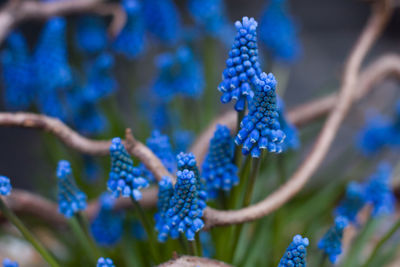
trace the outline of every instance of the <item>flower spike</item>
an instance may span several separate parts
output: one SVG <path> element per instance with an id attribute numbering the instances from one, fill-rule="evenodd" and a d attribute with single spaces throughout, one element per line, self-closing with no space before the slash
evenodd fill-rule
<path id="1" fill-rule="evenodd" d="M 340 217 L 336 217 L 334 224 L 326 233 L 321 240 L 320 240 L 318 244 L 318 248 L 324 251 L 324 253 L 328 255 L 331 262 L 335 263 L 337 259 L 337 256 L 341 254 L 342 252 L 341 244 L 342 244 L 343 231 L 348 224 L 348 220 L 344 217 L 338 216 Z"/>
<path id="2" fill-rule="evenodd" d="M 308 238 L 304 238 L 300 235 L 297 235 L 293 237 L 293 241 L 292 242 L 287 249 L 284 255 L 281 259 L 279 263 L 278 267 L 305 267 L 306 265 L 306 257 L 307 253 L 306 248 L 308 247 L 309 243 L 309 242 Z"/>
<path id="3" fill-rule="evenodd" d="M 0 176 L 0 195 L 5 196 L 9 195 L 11 192 L 12 187 L 9 178 L 4 176 Z"/>
<path id="4" fill-rule="evenodd" d="M 15 261 L 13 261 L 7 258 L 5 258 L 2 263 L 3 265 L 3 267 L 17 267 L 20 265 Z"/>
<path id="5" fill-rule="evenodd" d="M 116 267 L 113 262 L 110 258 L 106 258 L 100 257 L 102 258 L 99 258 L 97 263 L 97 267 Z"/>
<path id="6" fill-rule="evenodd" d="M 348 221 L 352 223 L 357 223 L 357 215 L 361 209 L 365 206 L 366 202 L 365 195 L 365 187 L 362 185 L 355 182 L 351 182 L 347 187 L 346 193 L 344 199 L 340 202 L 338 207 L 336 208 L 335 213 L 338 216 L 346 217 Z"/>
<path id="7" fill-rule="evenodd" d="M 157 212 L 154 217 L 156 223 L 155 227 L 158 232 L 158 238 L 159 242 L 165 242 L 168 237 L 169 229 L 167 225 L 168 216 L 167 218 L 167 212 L 169 208 L 170 199 L 171 199 L 174 193 L 174 189 L 172 183 L 171 178 L 167 176 L 164 176 L 159 183 L 159 187 L 157 207 Z"/>

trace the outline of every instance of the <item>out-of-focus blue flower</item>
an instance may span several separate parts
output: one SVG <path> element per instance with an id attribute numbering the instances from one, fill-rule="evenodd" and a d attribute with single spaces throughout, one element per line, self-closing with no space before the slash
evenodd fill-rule
<path id="1" fill-rule="evenodd" d="M 66 218 L 70 218 L 76 213 L 85 209 L 87 205 L 86 201 L 87 197 L 83 192 L 79 190 L 76 184 L 73 176 L 71 167 L 69 162 L 65 160 L 61 160 L 58 164 L 57 170 L 58 186 L 58 198 L 59 210 Z"/>
<path id="2" fill-rule="evenodd" d="M 300 142 L 297 128 L 289 121 L 288 121 L 286 117 L 285 106 L 283 101 L 278 95 L 277 98 L 277 104 L 279 116 L 279 120 L 281 127 L 282 131 L 284 132 L 286 137 L 285 138 L 282 144 L 282 148 L 284 152 L 291 149 L 295 150 L 296 149 L 300 146 Z"/>
<path id="3" fill-rule="evenodd" d="M 181 36 L 181 23 L 179 13 L 177 8 L 172 0 L 147 0 L 143 2 L 143 11 L 145 19 L 146 28 L 155 36 L 162 42 L 164 42 L 167 44 L 174 44 L 178 41 Z"/>
<path id="4" fill-rule="evenodd" d="M 0 195 L 5 196 L 9 195 L 11 193 L 12 187 L 10 181 L 11 180 L 7 177 L 3 176 L 0 175 Z"/>
<path id="5" fill-rule="evenodd" d="M 102 246 L 112 246 L 116 244 L 121 238 L 123 231 L 123 213 L 114 211 L 112 209 L 114 205 L 115 200 L 110 193 L 106 192 L 101 195 L 100 200 L 100 211 L 90 225 L 90 229 L 96 243 Z"/>
<path id="6" fill-rule="evenodd" d="M 215 248 L 213 243 L 211 234 L 209 232 L 203 231 L 199 233 L 199 237 L 203 251 L 203 256 L 206 257 L 210 258 L 214 256 L 215 252 Z"/>
<path id="7" fill-rule="evenodd" d="M 150 137 L 146 140 L 146 144 L 151 151 L 158 157 L 169 172 L 172 173 L 176 172 L 176 160 L 168 136 L 161 134 L 161 132 L 157 130 L 153 130 Z M 148 171 L 144 164 L 140 164 L 140 168 L 141 168 L 143 173 L 149 180 L 154 181 L 154 177 L 150 171 Z"/>
<path id="8" fill-rule="evenodd" d="M 336 215 L 347 218 L 348 222 L 357 223 L 357 215 L 360 210 L 364 207 L 366 203 L 365 194 L 365 187 L 362 185 L 355 182 L 351 182 L 347 187 L 346 193 L 343 199 L 339 204 L 335 211 Z"/>
<path id="9" fill-rule="evenodd" d="M 373 208 L 372 212 L 372 216 L 378 216 L 390 214 L 395 211 L 395 205 L 396 201 L 395 196 L 390 184 L 390 179 L 392 175 L 392 168 L 388 163 L 384 162 L 379 165 L 377 170 L 369 179 L 365 185 L 365 196 L 367 203 L 372 204 Z"/>
<path id="10" fill-rule="evenodd" d="M 154 217 L 155 221 L 155 227 L 158 232 L 158 238 L 159 242 L 164 242 L 168 239 L 169 228 L 167 224 L 168 219 L 167 216 L 167 212 L 169 208 L 169 204 L 172 197 L 174 193 L 174 189 L 170 177 L 164 176 L 159 183 L 159 187 L 157 207 L 157 212 Z"/>
<path id="11" fill-rule="evenodd" d="M 380 150 L 386 145 L 387 145 L 390 138 L 390 126 L 391 124 L 389 119 L 382 116 L 376 115 L 371 117 L 367 120 L 366 125 L 363 127 L 358 135 L 357 142 L 357 146 L 361 152 L 365 155 L 372 155 L 376 153 Z"/>
<path id="12" fill-rule="evenodd" d="M 227 23 L 228 19 L 227 20 L 226 14 L 225 5 L 223 0 L 188 0 L 188 9 L 192 17 L 194 18 L 195 22 L 204 28 L 206 32 L 213 36 L 218 36 L 224 28 Z"/>
<path id="13" fill-rule="evenodd" d="M 100 258 L 99 258 L 97 263 L 97 267 L 116 267 L 113 262 L 112 259 L 108 258 L 104 258 L 102 257 Z"/>
<path id="14" fill-rule="evenodd" d="M 152 88 L 156 95 L 163 101 L 168 102 L 178 95 L 182 95 L 186 97 L 195 98 L 200 97 L 203 92 L 204 86 L 204 76 L 201 63 L 197 60 L 189 47 L 182 46 L 177 49 L 176 53 L 164 53 L 158 56 L 156 60 L 156 64 L 158 69 L 158 75 Z"/>
<path id="15" fill-rule="evenodd" d="M 110 147 L 111 163 L 111 169 L 109 175 L 108 185 L 108 189 L 113 193 L 114 197 L 118 197 L 122 195 L 124 197 L 131 197 L 137 201 L 141 199 L 142 194 L 139 190 L 148 186 L 148 182 L 145 178 L 141 177 L 141 170 L 133 166 L 133 161 L 123 145 L 120 138 L 113 138 L 112 143 Z"/>
<path id="16" fill-rule="evenodd" d="M 275 59 L 288 62 L 292 62 L 298 58 L 301 50 L 301 46 L 298 39 L 298 30 L 292 18 L 287 9 L 287 0 L 271 0 L 264 13 L 261 18 L 260 25 L 260 40 L 264 43 Z"/>
<path id="17" fill-rule="evenodd" d="M 144 35 L 145 33 L 145 25 L 144 20 L 142 16 L 141 9 L 142 7 L 138 0 L 123 0 L 123 7 L 127 15 L 127 21 L 124 27 L 115 40 L 112 47 L 115 51 L 124 55 L 130 59 L 134 59 L 135 58 L 144 51 L 145 45 Z"/>
<path id="18" fill-rule="evenodd" d="M 235 143 L 239 145 L 243 144 L 242 151 L 244 155 L 251 153 L 251 157 L 259 157 L 261 153 L 261 149 L 266 149 L 270 152 L 277 153 L 281 153 L 283 149 L 282 144 L 285 138 L 285 134 L 281 129 L 279 121 L 279 115 L 277 106 L 276 85 L 277 83 L 273 74 L 262 73 L 259 79 L 256 80 L 256 86 L 255 95 L 249 105 L 249 113 L 245 116 L 240 125 L 240 129 L 235 139 Z"/>
<path id="19" fill-rule="evenodd" d="M 132 236 L 138 240 L 145 241 L 148 239 L 147 234 L 144 227 L 143 226 L 138 220 L 134 220 L 131 224 L 131 230 Z"/>
<path id="20" fill-rule="evenodd" d="M 14 110 L 23 110 L 28 108 L 31 104 L 34 94 L 34 85 L 33 76 L 28 48 L 26 41 L 20 32 L 15 32 L 10 34 L 6 41 L 6 46 L 1 55 L 2 73 L 4 85 L 4 97 L 6 108 Z"/>
<path id="21" fill-rule="evenodd" d="M 342 247 L 341 249 L 343 233 L 344 228 L 348 225 L 348 220 L 344 217 L 339 216 L 335 218 L 335 220 L 334 225 L 330 228 L 319 242 L 318 244 L 318 248 L 322 250 L 323 250 L 324 253 L 328 255 L 331 262 L 335 264 L 338 254 L 339 256 L 342 252 Z"/>
<path id="22" fill-rule="evenodd" d="M 3 265 L 3 267 L 17 267 L 20 265 L 15 261 L 13 261 L 7 258 L 5 258 L 2 263 Z"/>
<path id="23" fill-rule="evenodd" d="M 98 181 L 101 176 L 102 170 L 103 169 L 101 165 L 97 162 L 95 161 L 93 157 L 85 155 L 83 157 L 85 176 L 87 182 L 90 183 L 97 181 Z"/>
<path id="24" fill-rule="evenodd" d="M 102 52 L 106 49 L 108 40 L 107 35 L 107 27 L 104 19 L 98 16 L 92 15 L 87 15 L 79 18 L 77 22 L 76 33 L 76 42 L 79 49 L 85 53 L 94 54 Z"/>
<path id="25" fill-rule="evenodd" d="M 175 147 L 175 153 L 177 154 L 181 152 L 187 152 L 195 137 L 195 135 L 192 131 L 186 130 L 175 130 L 173 134 L 173 138 Z"/>
<path id="26" fill-rule="evenodd" d="M 228 103 L 233 99 L 237 101 L 234 108 L 238 111 L 243 110 L 247 101 L 250 101 L 254 94 L 252 90 L 253 85 L 257 76 L 261 74 L 260 65 L 258 59 L 257 37 L 256 33 L 257 23 L 253 18 L 243 17 L 242 22 L 238 21 L 235 24 L 237 32 L 231 51 L 229 53 L 229 57 L 226 62 L 226 67 L 222 75 L 223 81 L 218 85 L 218 90 L 222 92 L 221 101 L 223 103 Z"/>
<path id="27" fill-rule="evenodd" d="M 309 242 L 308 238 L 304 238 L 300 235 L 293 236 L 293 240 L 287 249 L 284 255 L 281 259 L 279 263 L 278 267 L 305 267 L 306 265 L 307 248 L 309 244 Z"/>
<path id="28" fill-rule="evenodd" d="M 231 137 L 229 128 L 223 125 L 217 125 L 217 128 L 212 139 L 211 139 L 208 153 L 203 163 L 202 170 L 202 176 L 206 181 L 206 186 L 209 193 L 215 190 L 220 190 L 229 191 L 232 187 L 238 183 L 239 179 L 237 175 L 238 167 L 232 163 L 234 143 L 232 137 Z"/>

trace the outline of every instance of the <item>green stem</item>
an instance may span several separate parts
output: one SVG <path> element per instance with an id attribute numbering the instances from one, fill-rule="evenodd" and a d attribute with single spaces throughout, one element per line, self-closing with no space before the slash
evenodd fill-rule
<path id="1" fill-rule="evenodd" d="M 322 256 L 321 256 L 319 265 L 317 266 L 322 267 L 325 265 L 327 258 L 328 258 L 326 253 L 324 252 L 322 252 Z"/>
<path id="2" fill-rule="evenodd" d="M 369 257 L 366 261 L 362 266 L 362 267 L 366 267 L 370 265 L 375 258 L 377 254 L 378 254 L 382 247 L 396 232 L 400 227 L 400 218 L 392 227 L 379 241 L 372 252 Z"/>
<path id="3" fill-rule="evenodd" d="M 201 246 L 200 237 L 198 233 L 196 236 L 195 242 L 196 240 L 197 256 L 202 257 L 203 255 L 202 256 L 203 252 L 202 245 Z"/>
<path id="4" fill-rule="evenodd" d="M 197 252 L 196 242 L 195 240 L 193 241 L 188 241 L 188 243 L 189 255 L 198 256 L 199 256 Z"/>
<path id="5" fill-rule="evenodd" d="M 53 256 L 50 253 L 31 233 L 19 219 L 5 204 L 1 198 L 0 199 L 0 209 L 5 217 L 19 230 L 26 240 L 32 244 L 32 245 L 44 259 L 48 262 L 50 266 L 55 267 L 60 267 L 60 266 Z"/>
<path id="6" fill-rule="evenodd" d="M 97 250 L 93 248 L 84 230 L 81 226 L 76 215 L 75 216 L 68 220 L 70 226 L 75 235 L 82 247 L 82 249 L 86 251 L 87 255 L 90 255 L 92 263 L 96 263 L 98 258 L 101 256 L 95 251 Z"/>
<path id="7" fill-rule="evenodd" d="M 246 157 L 246 159 L 240 171 L 239 176 L 239 185 L 235 186 L 232 190 L 231 192 L 231 196 L 229 204 L 229 208 L 232 209 L 237 208 L 239 200 L 244 188 L 246 180 L 245 178 L 249 175 L 251 163 L 251 157 Z"/>
<path id="8" fill-rule="evenodd" d="M 240 164 L 242 160 L 242 155 L 241 151 L 240 146 L 235 146 L 234 155 L 234 164 L 238 167 L 240 167 Z M 238 112 L 236 129 L 236 134 L 239 132 L 240 128 L 240 124 L 244 117 L 246 108 L 243 109 L 245 110 Z"/>
<path id="9" fill-rule="evenodd" d="M 92 250 L 95 254 L 96 256 L 96 260 L 100 257 L 102 256 L 98 248 L 89 231 L 88 232 L 89 223 L 86 217 L 80 212 L 79 212 L 75 214 L 75 216 L 79 224 L 85 235 Z"/>
<path id="10" fill-rule="evenodd" d="M 188 246 L 188 242 L 186 238 L 183 233 L 180 233 L 179 236 L 179 242 L 184 252 L 184 254 L 190 254 L 189 248 Z"/>

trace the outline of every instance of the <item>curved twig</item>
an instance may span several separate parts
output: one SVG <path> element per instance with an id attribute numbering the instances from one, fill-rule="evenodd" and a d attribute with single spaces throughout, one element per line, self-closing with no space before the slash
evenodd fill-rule
<path id="1" fill-rule="evenodd" d="M 203 267 L 228 267 L 232 266 L 223 262 L 207 258 L 204 258 L 192 256 L 183 256 L 176 259 L 173 259 L 167 262 L 157 265 L 160 267 L 192 267 L 196 266 Z"/>

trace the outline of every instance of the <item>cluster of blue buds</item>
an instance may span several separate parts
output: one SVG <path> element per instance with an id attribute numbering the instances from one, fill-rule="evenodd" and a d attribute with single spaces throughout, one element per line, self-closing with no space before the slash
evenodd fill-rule
<path id="1" fill-rule="evenodd" d="M 169 228 L 167 224 L 168 219 L 167 216 L 167 212 L 169 208 L 170 199 L 171 199 L 174 193 L 174 188 L 172 184 L 171 178 L 165 175 L 159 182 L 159 187 L 157 207 L 157 212 L 154 217 L 155 221 L 155 227 L 158 232 L 158 238 L 159 242 L 164 242 L 168 239 Z"/>
<path id="2" fill-rule="evenodd" d="M 135 201 L 141 200 L 142 194 L 139 190 L 148 186 L 148 182 L 145 178 L 141 177 L 141 173 L 140 169 L 133 166 L 133 161 L 123 145 L 120 138 L 113 138 L 112 143 L 110 147 L 111 163 L 111 169 L 109 175 L 108 185 L 108 189 L 113 193 L 114 197 L 118 197 L 122 195 L 124 197 L 132 197 Z"/>
<path id="3" fill-rule="evenodd" d="M 10 181 L 11 180 L 7 177 L 3 176 L 0 175 L 0 195 L 5 196 L 9 195 L 11 193 L 12 187 Z"/>
<path id="4" fill-rule="evenodd" d="M 229 128 L 223 125 L 217 125 L 217 128 L 212 139 L 210 140 L 210 144 L 208 154 L 207 154 L 202 167 L 202 176 L 205 180 L 209 196 L 212 195 L 209 191 L 220 190 L 230 191 L 232 187 L 238 183 L 239 179 L 237 173 L 238 169 L 236 165 L 232 163 L 234 143 L 232 137 L 231 137 Z"/>
<path id="5" fill-rule="evenodd" d="M 98 16 L 92 15 L 87 15 L 79 18 L 77 22 L 76 33 L 76 43 L 78 48 L 83 52 L 90 54 L 96 54 L 101 52 L 105 50 L 107 46 L 108 42 L 107 31 L 107 27 L 104 19 Z"/>
<path id="6" fill-rule="evenodd" d="M 261 18 L 260 25 L 260 40 L 264 43 L 275 59 L 281 60 L 287 62 L 292 62 L 298 58 L 301 48 L 297 35 L 298 31 L 294 21 L 293 20 L 287 9 L 287 0 L 271 0 L 264 13 Z"/>
<path id="7" fill-rule="evenodd" d="M 181 22 L 178 10 L 176 6 L 172 0 L 147 0 L 143 2 L 143 11 L 145 18 L 146 27 L 148 30 L 150 32 L 161 41 L 170 44 L 175 44 L 179 39 L 181 35 Z"/>
<path id="8" fill-rule="evenodd" d="M 2 73 L 4 85 L 4 98 L 6 107 L 13 110 L 21 110 L 26 109 L 30 106 L 33 96 L 33 85 L 32 71 L 30 62 L 30 58 L 26 41 L 22 35 L 18 31 L 10 34 L 6 41 L 6 48 L 1 52 Z"/>
<path id="9" fill-rule="evenodd" d="M 308 238 L 304 238 L 300 235 L 293 236 L 293 240 L 287 249 L 284 255 L 281 259 L 279 263 L 278 267 L 305 267 L 306 265 L 307 248 L 309 244 L 309 242 Z"/>
<path id="10" fill-rule="evenodd" d="M 99 258 L 97 263 L 97 267 L 116 267 L 113 262 L 112 259 L 108 258 L 104 258 L 102 257 L 100 258 Z"/>
<path id="11" fill-rule="evenodd" d="M 3 267 L 17 267 L 20 265 L 15 261 L 13 261 L 7 258 L 5 258 L 2 263 L 3 265 Z"/>
<path id="12" fill-rule="evenodd" d="M 83 192 L 79 190 L 76 184 L 73 176 L 71 167 L 69 162 L 65 160 L 61 160 L 58 164 L 57 170 L 58 186 L 58 198 L 59 210 L 66 218 L 70 218 L 76 213 L 85 209 L 87 205 L 86 201 L 87 197 Z"/>
<path id="13" fill-rule="evenodd" d="M 282 131 L 284 132 L 286 137 L 285 138 L 282 144 L 282 148 L 283 152 L 289 150 L 296 150 L 300 145 L 300 143 L 298 131 L 296 127 L 288 120 L 287 121 L 284 102 L 277 94 L 277 102 L 279 118 L 279 122 L 281 126 Z"/>
<path id="14" fill-rule="evenodd" d="M 322 250 L 326 254 L 327 254 L 329 258 L 332 263 L 335 263 L 337 259 L 337 256 L 341 254 L 342 252 L 342 247 L 341 249 L 342 243 L 343 231 L 348 224 L 348 220 L 344 217 L 339 216 L 335 218 L 335 220 L 334 224 L 326 233 L 319 242 L 318 244 L 318 248 Z"/>
<path id="15" fill-rule="evenodd" d="M 123 213 L 119 212 L 113 211 L 113 208 L 115 200 L 110 193 L 106 192 L 101 195 L 100 200 L 100 210 L 95 219 L 91 222 L 90 229 L 96 243 L 102 246 L 112 246 L 116 244 L 121 238 L 123 231 Z"/>
<path id="16" fill-rule="evenodd" d="M 357 224 L 357 216 L 360 210 L 364 207 L 366 203 L 365 194 L 365 190 L 364 186 L 356 182 L 351 182 L 347 187 L 346 193 L 344 198 L 339 204 L 334 213 L 338 216 L 345 217 L 348 221 L 352 223 Z"/>
<path id="17" fill-rule="evenodd" d="M 150 137 L 146 140 L 146 144 L 151 151 L 158 157 L 169 172 L 172 173 L 176 172 L 176 159 L 171 145 L 168 136 L 161 134 L 161 132 L 157 130 L 153 130 Z M 143 164 L 140 164 L 140 168 L 142 169 L 144 176 L 148 177 L 149 181 L 154 181 L 154 176 L 147 169 Z"/>
<path id="18" fill-rule="evenodd" d="M 227 103 L 234 99 L 236 100 L 235 108 L 238 112 L 244 110 L 246 101 L 250 101 L 253 96 L 252 86 L 255 82 L 256 77 L 261 74 L 260 65 L 258 59 L 257 36 L 256 31 L 257 23 L 253 18 L 243 17 L 242 22 L 238 21 L 235 24 L 237 30 L 237 34 L 228 58 L 226 62 L 226 68 L 223 72 L 222 76 L 223 80 L 218 87 L 218 91 L 222 92 L 221 101 L 223 103 Z"/>
<path id="19" fill-rule="evenodd" d="M 243 144 L 242 151 L 244 155 L 251 153 L 251 157 L 259 157 L 261 153 L 261 149 L 266 149 L 270 152 L 279 153 L 283 152 L 282 143 L 285 138 L 285 134 L 281 129 L 279 121 L 279 115 L 277 106 L 276 85 L 277 83 L 273 74 L 262 73 L 259 79 L 256 80 L 256 86 L 255 95 L 249 106 L 249 113 L 245 116 L 240 125 L 240 129 L 235 139 L 235 143 L 239 145 Z"/>
<path id="20" fill-rule="evenodd" d="M 178 95 L 181 95 L 192 98 L 199 98 L 203 92 L 204 86 L 204 77 L 202 65 L 195 57 L 191 49 L 186 46 L 180 46 L 175 53 L 163 53 L 156 58 L 156 64 L 159 72 L 152 89 L 161 101 L 168 102 Z"/>
<path id="21" fill-rule="evenodd" d="M 123 0 L 122 5 L 127 15 L 127 21 L 124 27 L 115 40 L 112 45 L 113 50 L 124 55 L 130 59 L 134 59 L 144 51 L 145 45 L 144 34 L 145 36 L 145 26 L 144 19 L 141 13 L 141 3 L 137 0 Z"/>

